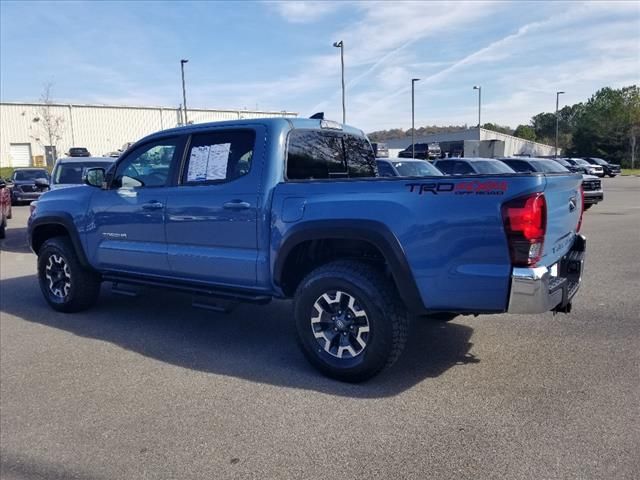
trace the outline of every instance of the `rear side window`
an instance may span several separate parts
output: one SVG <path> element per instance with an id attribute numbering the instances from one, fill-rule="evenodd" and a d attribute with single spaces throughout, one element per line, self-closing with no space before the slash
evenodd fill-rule
<path id="1" fill-rule="evenodd" d="M 524 161 L 518 160 L 509 160 L 503 162 L 517 172 L 534 172 L 534 170 L 531 165 Z"/>
<path id="2" fill-rule="evenodd" d="M 446 160 L 442 161 L 435 162 L 435 166 L 441 171 L 446 174 L 451 175 L 454 173 L 454 161 Z"/>
<path id="3" fill-rule="evenodd" d="M 347 134 L 310 130 L 293 130 L 289 135 L 287 163 L 287 178 L 291 180 L 366 177 L 376 177 L 375 158 L 372 148 L 365 138 Z"/>
<path id="4" fill-rule="evenodd" d="M 247 129 L 239 129 L 237 130 L 222 130 L 193 135 L 187 157 L 187 163 L 183 173 L 182 183 L 194 185 L 212 183 L 228 182 L 248 174 L 251 168 L 255 141 L 255 131 Z"/>
<path id="5" fill-rule="evenodd" d="M 471 174 L 475 173 L 474 169 L 466 162 L 460 161 L 456 161 L 455 164 L 454 174 L 458 175 L 462 175 Z"/>
<path id="6" fill-rule="evenodd" d="M 379 161 L 381 162 L 377 162 L 378 174 L 381 177 L 392 177 L 396 176 L 394 171 L 392 167 L 386 162 L 384 161 Z"/>

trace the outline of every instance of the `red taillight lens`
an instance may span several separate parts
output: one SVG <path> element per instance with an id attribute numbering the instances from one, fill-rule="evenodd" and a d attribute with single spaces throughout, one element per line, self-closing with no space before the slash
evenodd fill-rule
<path id="1" fill-rule="evenodd" d="M 509 245 L 512 263 L 516 266 L 534 266 L 542 257 L 544 238 L 546 232 L 547 214 L 546 200 L 542 192 L 514 199 L 502 205 L 502 217 Z"/>
<path id="2" fill-rule="evenodd" d="M 576 230 L 578 232 L 580 231 L 583 219 L 584 207 L 584 190 L 583 185 L 580 186 L 581 210 L 579 220 Z"/>

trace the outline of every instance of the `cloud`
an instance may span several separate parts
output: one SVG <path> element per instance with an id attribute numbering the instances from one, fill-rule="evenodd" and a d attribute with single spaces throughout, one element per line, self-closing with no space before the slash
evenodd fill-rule
<path id="1" fill-rule="evenodd" d="M 337 10 L 344 5 L 340 2 L 318 1 L 278 1 L 274 2 L 265 2 L 287 21 L 293 23 L 309 23 L 317 21 L 323 17 Z"/>

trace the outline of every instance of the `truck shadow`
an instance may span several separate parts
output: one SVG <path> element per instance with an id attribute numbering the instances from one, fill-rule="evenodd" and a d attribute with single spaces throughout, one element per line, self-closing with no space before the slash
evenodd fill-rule
<path id="1" fill-rule="evenodd" d="M 0 281 L 0 310 L 27 321 L 66 331 L 78 336 L 101 340 L 159 361 L 199 371 L 245 379 L 256 382 L 350 397 L 375 398 L 394 396 L 429 378 L 439 376 L 454 366 L 480 362 L 470 352 L 472 328 L 456 323 L 440 324 L 421 319 L 415 319 L 406 350 L 397 364 L 368 382 L 357 385 L 346 384 L 323 377 L 307 363 L 297 346 L 289 301 L 275 301 L 266 306 L 240 305 L 232 313 L 224 314 L 191 308 L 189 296 L 165 291 L 145 290 L 137 297 L 124 297 L 111 293 L 110 286 L 104 285 L 98 304 L 90 311 L 74 314 L 61 314 L 50 309 L 43 299 L 35 276 L 25 276 Z"/>

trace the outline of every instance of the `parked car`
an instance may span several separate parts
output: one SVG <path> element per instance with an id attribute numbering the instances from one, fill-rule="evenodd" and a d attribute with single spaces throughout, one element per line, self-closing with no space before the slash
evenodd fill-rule
<path id="1" fill-rule="evenodd" d="M 421 143 L 415 144 L 415 153 L 411 145 L 404 150 L 398 153 L 398 158 L 414 158 L 418 159 L 431 160 L 436 159 L 441 157 L 441 149 L 439 143 L 434 142 L 430 143 Z"/>
<path id="2" fill-rule="evenodd" d="M 382 177 L 397 177 L 395 176 L 410 177 L 443 176 L 442 172 L 439 170 L 428 161 L 416 159 L 376 159 L 378 171 L 378 175 Z"/>
<path id="3" fill-rule="evenodd" d="M 389 158 L 389 151 L 387 145 L 384 143 L 377 143 L 375 142 L 371 144 L 374 152 L 374 155 L 378 158 Z"/>
<path id="4" fill-rule="evenodd" d="M 587 158 L 583 158 L 584 160 L 593 165 L 598 165 L 602 167 L 604 172 L 603 176 L 607 175 L 612 178 L 621 173 L 621 169 L 620 165 L 616 164 L 612 164 L 603 159 L 594 157 L 589 157 Z"/>
<path id="5" fill-rule="evenodd" d="M 567 312 L 580 285 L 586 242 L 580 231 L 580 180 L 576 175 L 514 174 L 487 177 L 377 178 L 373 150 L 361 130 L 336 122 L 296 118 L 248 119 L 180 127 L 149 135 L 128 150 L 108 173 L 99 167 L 87 170 L 86 183 L 96 188 L 77 186 L 54 190 L 44 195 L 28 221 L 28 243 L 37 255 L 39 285 L 46 301 L 56 311 L 71 312 L 87 309 L 97 301 L 101 282 L 116 282 L 120 288 L 142 285 L 170 288 L 194 294 L 196 304 L 227 309 L 240 300 L 263 304 L 274 298 L 293 298 L 293 321 L 301 347 L 308 360 L 325 374 L 345 381 L 361 381 L 371 377 L 398 359 L 409 335 L 409 319 L 416 314 L 447 312 L 467 314 Z"/>
<path id="6" fill-rule="evenodd" d="M 566 159 L 562 158 L 554 158 L 552 157 L 551 159 L 559 164 L 564 167 L 571 172 L 576 173 L 583 173 L 583 168 L 573 164 L 567 161 Z"/>
<path id="7" fill-rule="evenodd" d="M 434 162 L 434 166 L 447 175 L 459 175 L 482 174 L 504 174 L 515 173 L 514 170 L 499 160 L 488 158 L 457 158 L 453 159 L 442 159 Z"/>
<path id="8" fill-rule="evenodd" d="M 7 224 L 7 220 L 12 218 L 12 211 L 11 196 L 7 182 L 2 178 L 0 178 L 0 238 L 4 238 Z"/>
<path id="9" fill-rule="evenodd" d="M 83 147 L 72 147 L 69 149 L 68 156 L 71 157 L 90 157 L 91 155 L 87 148 Z"/>
<path id="10" fill-rule="evenodd" d="M 107 157 L 70 157 L 66 158 L 61 158 L 57 160 L 51 175 L 51 183 L 50 188 L 53 189 L 74 185 L 83 184 L 84 182 L 83 178 L 87 169 L 96 167 L 105 169 L 105 172 L 115 162 L 115 158 Z"/>
<path id="11" fill-rule="evenodd" d="M 568 174 L 573 173 L 558 163 L 550 159 L 528 158 L 501 158 L 500 160 L 505 163 L 517 172 L 562 173 Z M 604 200 L 604 194 L 601 181 L 597 176 L 582 174 L 582 181 L 584 205 L 585 210 Z"/>
<path id="12" fill-rule="evenodd" d="M 45 192 L 49 190 L 50 177 L 48 171 L 43 168 L 30 168 L 16 168 L 12 173 L 10 186 L 11 188 L 11 201 L 13 205 L 17 205 L 21 203 L 27 203 L 37 199 Z"/>
<path id="13" fill-rule="evenodd" d="M 600 177 L 604 177 L 604 170 L 602 166 L 598 165 L 593 165 L 586 161 L 581 158 L 564 158 L 564 160 L 573 165 L 579 169 L 584 173 L 590 175 L 594 175 Z"/>

